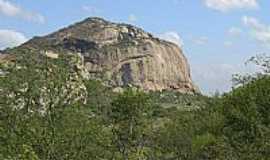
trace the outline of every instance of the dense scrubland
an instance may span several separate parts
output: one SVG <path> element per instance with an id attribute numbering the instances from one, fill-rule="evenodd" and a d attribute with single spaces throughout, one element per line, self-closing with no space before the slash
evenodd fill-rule
<path id="1" fill-rule="evenodd" d="M 59 59 L 51 59 L 39 53 L 28 53 L 28 51 L 20 51 L 13 60 L 6 63 L 1 63 L 0 86 L 0 159 L 7 160 L 142 160 L 246 160 L 268 160 L 270 156 L 270 96 L 269 57 L 254 57 L 250 60 L 262 67 L 263 71 L 255 75 L 238 75 L 233 78 L 235 83 L 231 92 L 212 96 L 206 96 L 199 94 L 183 94 L 171 91 L 153 92 L 145 93 L 133 87 L 126 88 L 123 92 L 113 92 L 111 88 L 103 85 L 101 81 L 85 80 L 75 66 L 77 58 L 62 55 Z"/>

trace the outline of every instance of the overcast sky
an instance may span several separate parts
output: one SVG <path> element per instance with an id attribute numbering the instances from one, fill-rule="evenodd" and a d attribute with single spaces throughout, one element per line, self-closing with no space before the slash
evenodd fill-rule
<path id="1" fill-rule="evenodd" d="M 222 92 L 227 91 L 232 87 L 230 81 L 232 73 L 245 72 L 247 69 L 243 65 L 246 59 L 253 55 L 263 53 L 270 53 L 270 0 L 75 0 L 48 0 L 44 1 L 28 0 L 0 0 L 0 49 L 16 46 L 26 41 L 34 36 L 42 36 L 90 16 L 96 16 L 105 18 L 112 21 L 130 23 L 136 25 L 157 36 L 176 43 L 183 48 L 191 66 L 193 79 L 204 93 L 212 93 L 218 90 Z"/>

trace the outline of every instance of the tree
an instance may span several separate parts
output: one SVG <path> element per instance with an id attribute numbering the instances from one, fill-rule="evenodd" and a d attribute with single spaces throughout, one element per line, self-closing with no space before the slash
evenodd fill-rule
<path id="1" fill-rule="evenodd" d="M 30 50 L 22 50 L 11 56 L 15 57 L 13 61 L 8 61 L 2 64 L 0 69 L 2 73 L 0 80 L 1 84 L 0 85 L 1 98 L 6 100 L 2 103 L 4 103 L 18 109 L 24 109 L 26 112 L 37 111 L 43 112 L 51 108 L 58 106 L 58 107 L 68 105 L 80 101 L 84 101 L 86 96 L 86 88 L 83 83 L 83 78 L 79 71 L 77 66 L 80 62 L 79 56 L 60 54 L 58 58 L 52 58 L 46 55 L 46 52 L 34 52 Z"/>
<path id="2" fill-rule="evenodd" d="M 0 133 L 1 144 L 0 151 L 5 155 L 24 155 L 24 148 L 29 149 L 35 154 L 40 155 L 40 151 L 37 146 L 42 144 L 36 144 L 40 137 L 38 136 L 45 136 L 46 145 L 48 154 L 52 153 L 52 147 L 56 142 L 56 127 L 63 108 L 79 103 L 83 104 L 85 100 L 86 90 L 84 85 L 82 76 L 78 70 L 77 66 L 81 59 L 75 55 L 69 55 L 59 54 L 58 58 L 47 57 L 46 52 L 34 52 L 30 50 L 21 50 L 16 52 L 16 54 L 10 54 L 11 60 L 1 62 L 0 67 Z M 40 135 L 42 130 L 47 135 Z M 36 147 L 32 147 L 31 145 L 37 145 Z"/>
<path id="3" fill-rule="evenodd" d="M 270 71 L 270 57 L 266 55 L 258 55 L 252 58 L 248 61 L 255 64 L 255 65 L 262 70 L 254 74 L 239 75 L 233 79 L 237 86 L 233 90 L 233 91 L 223 96 L 221 106 L 222 110 L 221 112 L 224 117 L 224 123 L 223 132 L 225 139 L 226 143 L 230 145 L 234 152 L 235 157 L 243 159 L 268 159 L 270 155 L 269 149 L 270 147 L 270 113 L 270 79 L 269 75 Z"/>
<path id="4" fill-rule="evenodd" d="M 247 84 L 250 82 L 254 81 L 259 78 L 270 74 L 270 56 L 266 54 L 261 54 L 254 56 L 247 60 L 246 65 L 251 64 L 255 65 L 255 67 L 257 70 L 257 72 L 253 74 L 243 74 L 245 75 L 238 74 L 234 74 L 232 80 L 234 87 L 236 87 Z"/>
<path id="5" fill-rule="evenodd" d="M 151 124 L 152 107 L 153 107 L 149 98 L 146 94 L 139 91 L 134 91 L 131 89 L 127 89 L 124 93 L 118 96 L 112 103 L 109 115 L 109 119 L 112 130 L 113 137 L 112 141 L 112 145 L 115 149 L 115 158 L 124 160 L 137 159 L 144 157 L 147 150 L 147 145 L 149 133 L 151 130 L 152 125 Z"/>
<path id="6" fill-rule="evenodd" d="M 234 149 L 235 153 L 239 158 L 252 159 L 267 159 L 270 154 L 269 150 L 270 144 L 270 113 L 270 79 L 267 75 L 266 77 L 262 77 L 243 86 L 234 90 L 228 94 L 224 97 L 222 106 L 225 119 L 223 131 L 226 138 L 227 143 L 231 145 Z"/>

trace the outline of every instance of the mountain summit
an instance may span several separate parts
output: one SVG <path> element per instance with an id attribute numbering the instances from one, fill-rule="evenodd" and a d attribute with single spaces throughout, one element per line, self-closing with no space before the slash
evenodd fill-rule
<path id="1" fill-rule="evenodd" d="M 83 21 L 62 29 L 56 32 L 43 37 L 35 37 L 26 43 L 17 48 L 28 48 L 36 50 L 40 50 L 52 53 L 80 53 L 84 60 L 84 65 L 89 72 L 91 78 L 101 80 L 106 84 L 115 88 L 122 87 L 129 85 L 138 87 L 148 91 L 151 90 L 155 91 L 160 90 L 174 90 L 186 93 L 193 93 L 198 91 L 191 80 L 189 65 L 181 49 L 177 45 L 157 38 L 139 28 L 126 24 L 113 23 L 100 18 L 88 18 Z"/>

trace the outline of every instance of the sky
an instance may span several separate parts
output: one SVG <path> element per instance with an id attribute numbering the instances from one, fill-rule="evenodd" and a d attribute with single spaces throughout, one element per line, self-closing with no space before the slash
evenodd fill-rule
<path id="1" fill-rule="evenodd" d="M 181 47 L 190 64 L 194 83 L 201 89 L 203 93 L 212 94 L 217 91 L 222 92 L 228 92 L 231 88 L 231 82 L 232 74 L 250 72 L 254 69 L 244 65 L 245 61 L 252 56 L 263 53 L 270 54 L 270 0 L 75 0 L 48 0 L 44 1 L 28 0 L 0 0 L 0 49 L 16 46 L 30 39 L 35 36 L 42 36 L 89 17 L 101 17 L 111 21 L 129 23 L 140 27 L 156 36 L 175 43 Z"/>

